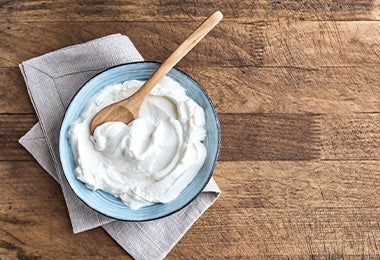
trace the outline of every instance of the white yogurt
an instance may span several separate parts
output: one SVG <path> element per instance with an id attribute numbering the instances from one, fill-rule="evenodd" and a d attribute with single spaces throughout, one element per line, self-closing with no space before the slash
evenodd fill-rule
<path id="1" fill-rule="evenodd" d="M 179 194 L 193 179 L 203 164 L 206 156 L 206 149 L 202 142 L 206 136 L 204 110 L 185 94 L 185 90 L 176 82 L 166 76 L 152 91 L 141 107 L 139 117 L 127 125 L 120 122 L 108 122 L 97 127 L 91 137 L 89 130 L 89 125 L 94 115 L 104 107 L 132 95 L 142 86 L 144 82 L 134 80 L 108 86 L 94 96 L 77 121 L 70 127 L 68 135 L 76 164 L 75 172 L 78 179 L 91 189 L 101 189 L 119 198 L 132 209 L 137 209 L 144 206 L 156 203 L 166 203 L 175 199 Z"/>

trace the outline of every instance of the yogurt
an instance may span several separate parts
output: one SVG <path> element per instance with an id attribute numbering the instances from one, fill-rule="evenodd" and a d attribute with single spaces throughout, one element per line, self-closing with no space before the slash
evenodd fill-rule
<path id="1" fill-rule="evenodd" d="M 77 178 L 89 188 L 95 190 L 99 189 L 112 194 L 134 210 L 157 203 L 166 203 L 175 199 L 194 178 L 204 163 L 206 156 L 206 149 L 202 142 L 206 135 L 204 110 L 186 95 L 185 89 L 169 77 L 165 77 L 151 92 L 144 102 L 140 110 L 139 117 L 127 125 L 121 122 L 108 122 L 101 125 L 96 128 L 92 136 L 89 131 L 89 125 L 96 113 L 109 104 L 122 100 L 132 95 L 143 85 L 143 81 L 134 80 L 108 86 L 103 89 L 93 97 L 78 119 L 69 129 L 68 136 L 75 161 L 75 173 Z"/>

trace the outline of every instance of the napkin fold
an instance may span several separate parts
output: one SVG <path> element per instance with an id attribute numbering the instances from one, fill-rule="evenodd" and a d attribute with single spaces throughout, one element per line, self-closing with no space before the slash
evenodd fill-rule
<path id="1" fill-rule="evenodd" d="M 20 64 L 20 69 L 23 75 L 30 98 L 39 119 L 38 123 L 18 141 L 33 155 L 37 161 L 61 186 L 68 210 L 74 234 L 80 232 L 101 226 L 111 237 L 135 259 L 163 259 L 192 225 L 203 213 L 206 209 L 210 207 L 219 196 L 220 191 L 215 181 L 211 179 L 209 183 L 193 202 L 181 210 L 167 217 L 156 220 L 143 222 L 128 222 L 115 220 L 96 212 L 83 203 L 71 189 L 64 175 L 59 158 L 58 144 L 60 127 L 66 107 L 79 88 L 90 78 L 106 68 L 125 63 L 144 60 L 128 37 L 120 34 L 115 34 L 65 48 L 31 59 Z"/>

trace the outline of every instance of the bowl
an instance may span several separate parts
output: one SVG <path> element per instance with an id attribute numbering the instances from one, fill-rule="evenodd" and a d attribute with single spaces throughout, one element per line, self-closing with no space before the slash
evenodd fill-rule
<path id="1" fill-rule="evenodd" d="M 200 85 L 188 75 L 182 71 L 174 68 L 166 75 L 182 85 L 186 90 L 187 95 L 190 97 L 204 109 L 206 122 L 206 137 L 203 143 L 207 150 L 207 156 L 203 166 L 192 181 L 180 194 L 176 199 L 168 203 L 158 204 L 143 207 L 137 210 L 132 210 L 119 199 L 110 194 L 100 190 L 90 190 L 80 181 L 76 177 L 74 171 L 75 168 L 73 156 L 67 134 L 70 126 L 77 120 L 92 97 L 103 88 L 109 85 L 119 83 L 130 80 L 146 80 L 156 71 L 160 64 L 156 62 L 137 62 L 119 65 L 108 69 L 94 76 L 83 85 L 72 99 L 65 113 L 61 127 L 59 141 L 59 147 L 60 159 L 65 176 L 69 184 L 78 197 L 86 204 L 93 209 L 102 214 L 115 219 L 127 221 L 145 221 L 152 220 L 164 217 L 174 213 L 183 208 L 196 198 L 206 185 L 210 179 L 216 164 L 220 145 L 220 128 L 218 118 L 214 107 L 209 97 Z"/>

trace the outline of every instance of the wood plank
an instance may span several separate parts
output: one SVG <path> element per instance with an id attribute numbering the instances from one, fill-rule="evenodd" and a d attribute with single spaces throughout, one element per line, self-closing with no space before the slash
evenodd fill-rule
<path id="1" fill-rule="evenodd" d="M 351 256 L 367 258 L 380 255 L 378 244 L 380 237 L 379 221 L 380 207 L 380 189 L 378 185 L 380 178 L 380 162 L 288 162 L 220 162 L 217 166 L 214 177 L 222 191 L 221 197 L 194 225 L 169 255 L 169 259 L 177 259 L 191 254 L 208 259 L 230 258 L 279 259 L 304 259 L 313 256 L 324 259 L 334 259 Z M 206 235 L 198 234 L 212 234 L 212 238 Z"/>
<path id="2" fill-rule="evenodd" d="M 59 22 L 32 23 L 24 22 L 6 22 L 0 24 L 0 50 L 2 54 L 0 58 L 0 67 L 14 67 L 23 61 L 63 47 L 83 42 L 114 33 L 122 33 L 128 35 L 141 53 L 147 60 L 164 61 L 178 46 L 199 24 L 198 22 L 183 22 L 179 23 L 163 22 L 158 23 L 154 22 L 72 22 L 63 23 Z M 263 47 L 260 40 L 256 41 L 252 37 L 258 34 L 260 39 L 262 23 L 244 24 L 226 22 L 219 25 L 182 60 L 180 64 L 192 64 L 212 66 L 236 66 L 248 64 L 259 64 Z M 252 60 L 253 52 L 258 52 L 258 59 Z M 224 44 L 228 42 L 228 49 Z"/>
<path id="3" fill-rule="evenodd" d="M 380 91 L 377 91 L 380 80 L 380 74 L 377 67 L 364 68 L 360 67 L 332 68 L 325 68 L 313 70 L 308 70 L 293 68 L 265 68 L 249 67 L 233 68 L 201 67 L 188 67 L 182 66 L 181 68 L 195 79 L 206 89 L 219 113 L 335 113 L 380 112 Z M 25 85 L 18 67 L 0 68 L 0 113 L 35 113 L 28 97 Z"/>
<path id="4" fill-rule="evenodd" d="M 222 137 L 222 142 L 219 160 L 224 161 L 282 160 L 309 160 L 313 159 L 332 160 L 378 160 L 380 156 L 380 114 L 368 114 L 328 114 L 324 115 L 302 114 L 220 114 Z"/>
<path id="5" fill-rule="evenodd" d="M 322 114 L 333 113 L 380 112 L 380 93 L 378 83 L 380 79 L 380 67 L 359 67 L 325 68 L 309 70 L 297 68 L 268 68 L 250 67 L 232 68 L 198 67 L 194 66 L 182 68 L 199 82 L 206 90 L 212 99 L 219 113 L 318 113 Z"/>
<path id="6" fill-rule="evenodd" d="M 28 95 L 24 80 L 18 67 L 12 68 L 0 68 L 0 113 L 35 113 Z"/>
<path id="7" fill-rule="evenodd" d="M 291 22 L 287 23 L 279 21 L 271 23 L 258 22 L 254 23 L 223 22 L 210 35 L 189 53 L 179 66 L 230 67 L 256 66 L 263 67 L 281 67 L 314 68 L 337 66 L 348 66 L 375 67 L 379 72 L 380 62 L 379 56 L 380 50 L 380 29 L 379 22 Z M 5 22 L 0 24 L 0 51 L 2 55 L 0 59 L 0 67 L 14 67 L 24 60 L 64 47 L 114 33 L 120 32 L 130 36 L 137 48 L 147 60 L 163 61 L 169 55 L 198 24 L 197 22 L 184 22 L 178 23 L 162 22 L 158 23 L 152 22 L 69 22 L 65 23 L 55 22 L 39 22 L 35 23 L 19 22 L 12 23 Z"/>
<path id="8" fill-rule="evenodd" d="M 319 158 L 318 141 L 320 133 L 314 117 L 312 115 L 292 114 L 220 114 L 222 140 L 219 161 L 240 161 L 263 160 L 309 160 Z"/>
<path id="9" fill-rule="evenodd" d="M 4 115 L 0 114 L 0 144 L 1 142 L 0 151 L 0 160 L 33 160 L 32 156 L 17 142 L 37 121 L 36 115 L 31 114 L 29 115 Z"/>
<path id="10" fill-rule="evenodd" d="M 36 162 L 11 162 L 0 162 L 0 188 L 2 196 L 0 203 L 0 259 L 37 259 L 41 257 L 45 259 L 89 258 L 103 256 L 113 258 L 126 257 L 126 253 L 100 228 L 74 235 L 72 229 L 63 196 L 59 186 Z"/>
<path id="11" fill-rule="evenodd" d="M 373 20 L 379 20 L 380 16 L 379 9 L 380 9 L 379 2 L 375 0 L 374 1 L 352 0 L 338 0 L 340 1 L 328 0 L 317 1 L 309 0 L 304 1 L 288 0 L 280 1 L 272 0 L 268 3 L 271 7 L 267 6 L 266 10 L 270 9 L 273 15 L 272 19 L 277 19 L 277 17 L 290 19 L 290 17 L 302 20 Z"/>
<path id="12" fill-rule="evenodd" d="M 366 67 L 379 65 L 380 45 L 380 22 L 337 22 L 333 21 L 329 22 L 288 22 L 280 21 L 277 23 L 271 23 L 268 27 L 263 29 L 265 33 L 265 52 L 262 63 L 266 66 L 286 66 L 306 68 L 314 68 L 336 66 L 361 66 Z M 377 71 L 380 72 L 380 67 Z"/>
<path id="13" fill-rule="evenodd" d="M 25 85 L 17 66 L 22 61 L 57 49 L 110 34 L 120 32 L 128 35 L 146 59 L 161 61 L 167 57 L 187 35 L 207 16 L 217 8 L 225 14 L 223 22 L 178 65 L 202 84 L 210 95 L 218 110 L 222 131 L 222 147 L 214 176 L 222 191 L 221 197 L 195 224 L 169 254 L 168 259 L 198 258 L 205 259 L 303 259 L 307 258 L 338 259 L 342 258 L 365 259 L 378 259 L 380 255 L 380 127 L 380 58 L 380 0 L 300 0 L 185 1 L 159 0 L 133 2 L 128 0 L 90 2 L 61 0 L 53 1 L 0 1 L 0 181 L 0 259 L 130 258 L 101 228 L 73 235 L 64 200 L 59 187 L 16 141 L 38 121 L 27 96 Z"/>
<path id="14" fill-rule="evenodd" d="M 290 209 L 286 210 L 276 209 L 238 209 L 232 208 L 222 209 L 217 202 L 210 210 L 206 212 L 204 217 L 200 218 L 169 255 L 169 259 L 183 258 L 190 254 L 209 259 L 231 258 L 244 259 L 310 259 L 312 255 L 317 259 L 340 259 L 354 257 L 353 259 L 377 259 L 379 254 L 378 243 L 380 237 L 378 223 L 379 208 L 349 209 L 342 208 L 308 209 Z M 203 233 L 208 235 L 198 235 Z"/>
<path id="15" fill-rule="evenodd" d="M 189 21 L 195 20 L 200 21 L 204 19 L 215 10 L 221 10 L 224 14 L 226 20 L 250 21 L 279 19 L 283 18 L 309 20 L 372 20 L 379 19 L 379 7 L 374 0 L 343 0 L 339 1 L 325 0 L 316 2 L 312 0 L 298 1 L 294 0 L 272 1 L 261 0 L 251 1 L 246 0 L 231 2 L 219 0 L 210 2 L 205 0 L 195 2 L 182 0 L 180 5 L 177 1 L 164 1 L 160 0 L 146 1 L 93 1 L 88 3 L 80 1 L 74 2 L 66 0 L 56 1 L 25 1 L 21 2 L 9 1 L 4 2 L 0 9 L 0 19 L 14 21 L 107 21 L 111 20 L 118 21 Z"/>
<path id="16" fill-rule="evenodd" d="M 380 230 L 378 225 L 380 210 L 380 191 L 377 184 L 380 180 L 380 161 L 358 162 L 349 161 L 307 162 L 282 162 L 219 162 L 215 171 L 214 176 L 222 191 L 221 197 L 193 226 L 169 254 L 168 259 L 176 259 L 191 255 L 197 258 L 215 258 L 228 257 L 238 258 L 297 257 L 301 258 L 317 255 L 321 257 L 361 256 L 365 258 L 380 254 L 377 246 L 380 236 Z M 124 251 L 100 229 L 93 230 L 73 235 L 59 186 L 34 162 L 2 161 L 0 165 L 0 187 L 4 198 L 0 201 L 1 223 L 0 256 L 5 257 L 20 254 L 27 256 L 40 256 L 44 258 L 61 257 L 120 257 L 125 255 Z M 212 234 L 212 239 L 201 234 Z"/>
<path id="17" fill-rule="evenodd" d="M 214 177 L 223 192 L 220 201 L 220 206 L 227 206 L 232 208 L 251 209 L 257 209 L 261 208 L 272 209 L 351 208 L 380 208 L 380 188 L 378 184 L 380 180 L 380 161 L 284 161 L 238 162 L 224 161 L 219 163 L 214 173 Z"/>
<path id="18" fill-rule="evenodd" d="M 321 133 L 326 133 L 320 135 L 320 143 L 321 147 L 320 152 L 320 158 L 324 159 L 335 160 L 353 159 L 355 160 L 380 159 L 380 114 L 376 113 L 377 114 L 363 114 L 341 115 L 329 115 L 329 120 L 325 120 L 322 116 L 318 119 Z"/>
<path id="19" fill-rule="evenodd" d="M 231 114 L 219 113 L 221 128 L 222 140 L 219 161 L 255 161 L 278 160 L 290 160 L 290 161 L 319 159 L 324 160 L 380 160 L 380 134 L 378 130 L 380 126 L 380 114 L 321 115 L 303 114 Z M 30 160 L 31 157 L 16 141 L 27 132 L 37 120 L 35 115 L 0 115 L 0 142 L 4 145 L 0 146 L 0 160 Z"/>

